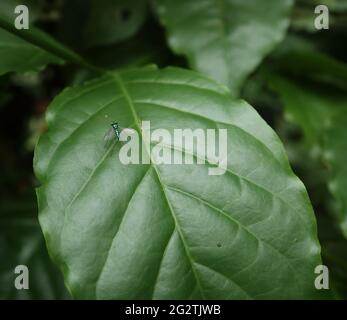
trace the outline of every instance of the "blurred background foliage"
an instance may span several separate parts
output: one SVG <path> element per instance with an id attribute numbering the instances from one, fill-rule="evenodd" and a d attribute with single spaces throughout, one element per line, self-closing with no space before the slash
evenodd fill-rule
<path id="1" fill-rule="evenodd" d="M 347 0 L 297 0 L 292 11 L 289 28 L 282 42 L 276 46 L 242 84 L 240 96 L 252 104 L 281 138 L 285 146 L 294 171 L 306 185 L 316 213 L 324 263 L 330 268 L 331 284 L 337 298 L 347 299 L 347 94 Z M 1 152 L 0 237 L 0 299 L 68 299 L 69 295 L 64 286 L 62 276 L 50 261 L 38 223 L 35 190 L 36 182 L 33 174 L 32 165 L 33 150 L 40 134 L 45 131 L 44 113 L 51 99 L 65 87 L 75 85 L 93 77 L 89 70 L 69 64 L 49 65 L 38 72 L 15 73 L 9 72 L 0 72 L 0 105 L 1 123 L 0 148 Z M 26 0 L 0 0 L 0 14 L 7 19 L 14 19 L 13 8 L 18 4 L 26 4 L 30 11 L 30 22 L 98 66 L 111 69 L 122 69 L 154 63 L 160 66 L 173 65 L 190 68 L 189 60 L 183 55 L 178 55 L 168 44 L 167 33 L 158 16 L 156 2 L 144 0 Z M 316 30 L 314 26 L 314 6 L 324 3 L 329 6 L 330 12 L 330 30 Z M 30 290 L 17 291 L 14 287 L 14 267 L 25 263 L 30 269 Z M 225 14 L 231 20 L 236 13 L 228 10 Z M 0 28 L 0 44 L 6 39 Z M 212 66 L 216 61 L 208 61 Z M 241 39 L 246 42 L 253 39 Z"/>

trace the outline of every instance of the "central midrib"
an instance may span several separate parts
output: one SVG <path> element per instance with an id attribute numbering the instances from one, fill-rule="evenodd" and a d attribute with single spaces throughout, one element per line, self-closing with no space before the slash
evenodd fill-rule
<path id="1" fill-rule="evenodd" d="M 175 224 L 175 227 L 179 235 L 183 245 L 187 257 L 190 263 L 192 271 L 196 280 L 197 287 L 198 287 L 202 297 L 206 299 L 204 295 L 201 283 L 196 270 L 193 263 L 200 264 L 194 260 L 191 255 L 188 246 L 186 242 L 181 228 L 177 220 L 174 209 L 172 207 L 167 194 L 166 189 L 167 185 L 162 182 L 158 169 L 156 166 L 154 161 L 152 161 L 150 150 L 147 149 L 147 144 L 144 144 L 147 153 L 151 160 L 151 164 L 150 165 L 155 171 L 164 196 Z M 135 125 L 139 133 L 141 134 L 141 120 L 137 114 L 134 104 L 127 90 L 121 77 L 118 73 L 111 74 L 115 79 L 120 88 L 121 92 L 124 96 L 133 116 Z M 270 245 L 277 252 L 284 256 L 285 255 L 277 250 L 277 249 Z M 263 241 L 251 233 L 257 240 L 263 242 Z M 245 290 L 236 283 L 234 284 L 238 285 L 242 290 Z M 251 298 L 252 298 L 249 294 L 245 291 L 246 294 Z M 291 269 L 292 267 L 289 262 L 288 264 Z M 232 217 L 228 216 L 229 220 Z M 237 220 L 236 223 L 240 224 Z M 250 232 L 247 228 L 245 229 Z M 269 245 L 268 243 L 265 244 Z M 160 270 L 157 271 L 160 272 Z"/>
<path id="2" fill-rule="evenodd" d="M 144 144 L 148 156 L 151 160 L 151 165 L 155 171 L 166 201 L 175 224 L 175 227 L 181 239 L 187 257 L 190 263 L 192 271 L 196 280 L 197 288 L 198 286 L 202 298 L 207 299 L 204 295 L 200 280 L 194 266 L 194 261 L 190 253 L 182 231 L 178 222 L 174 211 L 168 198 L 165 188 L 165 184 L 163 184 L 161 180 L 160 175 L 156 166 L 152 160 L 150 150 L 148 150 L 146 144 Z M 141 122 L 138 116 L 131 98 L 127 90 L 119 73 L 112 73 L 112 75 L 116 81 L 119 86 L 124 97 L 128 104 L 134 119 L 135 125 L 139 133 L 141 134 Z"/>

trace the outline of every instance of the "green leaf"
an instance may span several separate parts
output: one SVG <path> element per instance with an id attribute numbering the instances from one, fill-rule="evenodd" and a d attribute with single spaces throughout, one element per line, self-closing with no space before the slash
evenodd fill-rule
<path id="1" fill-rule="evenodd" d="M 25 34 L 38 33 L 38 38 L 48 38 L 47 35 L 42 36 L 42 32 L 36 29 L 31 25 L 37 14 L 37 5 L 31 1 L 20 2 L 13 0 L 4 0 L 0 6 L 0 75 L 10 72 L 17 72 L 21 73 L 29 71 L 38 71 L 48 64 L 51 63 L 62 63 L 63 61 L 58 57 L 48 52 L 28 39 L 23 39 L 21 35 L 25 36 Z M 15 7 L 20 4 L 23 4 L 27 6 L 29 10 L 29 21 L 30 23 L 28 31 L 24 29 L 20 30 L 15 29 L 14 23 L 15 19 L 18 15 L 14 13 Z"/>
<path id="2" fill-rule="evenodd" d="M 59 271 L 52 263 L 48 255 L 44 240 L 37 218 L 37 209 L 35 205 L 34 198 L 30 196 L 30 199 L 1 200 L 0 216 L 0 299 L 66 299 L 70 296 L 64 286 L 63 280 Z M 14 272 L 17 265 L 26 265 L 29 270 L 29 290 L 17 290 L 14 285 L 15 278 L 19 275 Z"/>
<path id="3" fill-rule="evenodd" d="M 278 54 L 274 60 L 276 68 L 283 72 L 283 71 L 296 76 L 303 77 L 328 83 L 337 85 L 346 89 L 347 87 L 347 65 L 344 63 L 322 53 L 301 47 L 301 51 L 288 50 Z M 289 42 L 288 45 L 296 46 L 296 42 Z"/>
<path id="4" fill-rule="evenodd" d="M 282 145 L 275 133 L 248 104 L 241 100 L 230 99 L 230 92 L 218 84 L 194 72 L 173 68 L 162 69 L 147 68 L 111 74 L 78 87 L 66 89 L 50 104 L 47 116 L 48 132 L 41 137 L 35 151 L 34 168 L 41 185 L 38 189 L 39 218 L 51 256 L 63 271 L 66 283 L 75 298 L 120 299 L 249 299 L 314 298 L 321 293 L 314 289 L 314 267 L 321 263 L 315 218 L 304 186 L 291 171 Z M 131 127 L 139 132 L 140 120 L 151 120 L 151 129 L 164 128 L 172 132 L 176 128 L 227 129 L 228 164 L 226 174 L 217 176 L 207 175 L 212 163 L 198 164 L 173 165 L 141 164 L 123 165 L 119 159 L 120 142 L 105 149 L 102 137 L 114 119 L 124 127 Z M 175 144 L 171 150 L 177 153 L 186 152 L 201 160 L 206 157 L 200 151 L 182 150 Z"/>
<path id="5" fill-rule="evenodd" d="M 283 102 L 286 114 L 288 120 L 297 124 L 304 133 L 306 140 L 313 145 L 319 145 L 323 143 L 323 132 L 322 128 L 328 124 L 330 118 L 336 111 L 347 108 L 347 100 L 344 93 L 342 93 L 338 90 L 333 89 L 325 85 L 314 84 L 296 80 L 273 74 L 266 75 L 272 89 L 278 93 Z"/>
<path id="6" fill-rule="evenodd" d="M 329 186 L 330 190 L 337 200 L 338 202 L 338 212 L 340 224 L 345 237 L 347 238 L 347 197 L 346 193 L 347 187 L 347 168 L 346 164 L 347 162 L 347 119 L 346 110 L 338 112 L 332 117 L 329 127 L 326 133 L 325 148 L 325 160 L 329 163 L 331 171 L 331 180 Z"/>
<path id="7" fill-rule="evenodd" d="M 44 67 L 47 63 L 63 63 L 65 60 L 92 69 L 96 69 L 91 66 L 82 58 L 47 34 L 31 25 L 28 29 L 23 29 L 17 30 L 14 26 L 13 22 L 9 22 L 6 17 L 5 17 L 0 14 L 0 75 L 9 72 L 15 72 L 38 71 Z"/>
<path id="8" fill-rule="evenodd" d="M 257 0 L 242 1 L 238 0 L 203 0 L 198 3 L 194 0 L 157 0 L 158 6 L 158 12 L 162 22 L 167 29 L 170 45 L 175 52 L 186 55 L 191 67 L 204 73 L 228 85 L 233 93 L 237 94 L 248 75 L 255 70 L 265 56 L 270 53 L 283 38 L 289 24 L 289 15 L 294 1 L 288 0 L 270 0 L 264 1 L 260 4 Z"/>
<path id="9" fill-rule="evenodd" d="M 347 100 L 345 91 L 341 90 L 346 84 L 347 74 L 347 70 L 345 65 L 326 56 L 313 52 L 293 53 L 281 57 L 282 62 L 277 61 L 276 66 L 283 70 L 287 60 L 286 71 L 290 71 L 297 76 L 301 73 L 306 77 L 312 78 L 310 82 L 291 78 L 285 78 L 277 74 L 265 72 L 265 75 L 271 86 L 279 95 L 283 102 L 287 118 L 299 126 L 310 146 L 319 147 L 320 158 L 322 155 L 321 151 L 326 154 L 328 162 L 332 168 L 332 181 L 330 184 L 330 189 L 332 193 L 337 199 L 339 203 L 339 220 L 342 226 L 343 231 L 347 236 L 347 223 L 345 191 L 346 176 L 344 168 L 346 157 L 342 143 L 346 137 L 343 126 L 347 123 L 346 119 L 343 115 L 347 110 Z M 330 86 L 331 82 L 335 85 L 339 85 L 340 89 Z M 325 130 L 327 126 L 330 127 L 328 135 Z M 313 82 L 312 79 L 318 80 L 322 82 Z M 335 120 L 338 124 L 335 129 Z M 296 68 L 294 61 L 297 61 Z"/>
<path id="10" fill-rule="evenodd" d="M 47 52 L 48 51 L 43 50 L 0 28 L 0 75 L 7 73 L 12 71 L 21 73 L 29 71 L 38 71 L 48 64 L 51 63 L 61 63 L 62 61 L 58 58 Z"/>

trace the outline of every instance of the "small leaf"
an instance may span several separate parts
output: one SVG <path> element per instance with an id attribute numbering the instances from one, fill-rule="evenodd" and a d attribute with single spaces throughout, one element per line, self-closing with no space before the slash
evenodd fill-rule
<path id="1" fill-rule="evenodd" d="M 0 28 L 0 75 L 12 71 L 21 73 L 29 71 L 39 71 L 45 66 L 50 63 L 60 63 L 63 61 L 57 57 L 38 47 L 33 45 L 18 37 Z"/>
<path id="2" fill-rule="evenodd" d="M 288 0 L 269 0 L 260 2 L 256 0 L 241 1 L 237 0 L 202 0 L 198 2 L 194 0 L 157 0 L 158 6 L 158 13 L 168 33 L 170 46 L 178 53 L 187 56 L 191 67 L 204 73 L 228 85 L 233 93 L 237 94 L 248 75 L 255 70 L 265 56 L 270 53 L 283 38 L 289 24 L 289 15 L 294 1 Z"/>
<path id="3" fill-rule="evenodd" d="M 7 18 L 0 14 L 0 75 L 9 72 L 15 72 L 38 71 L 44 67 L 47 63 L 62 63 L 66 61 L 72 62 L 91 69 L 94 69 L 79 56 L 47 34 L 31 25 L 29 29 L 22 29 L 18 30 L 14 27 L 13 23 L 8 21 Z"/>
<path id="4" fill-rule="evenodd" d="M 304 186 L 291 170 L 281 143 L 273 131 L 246 102 L 232 99 L 228 90 L 196 73 L 174 68 L 160 70 L 147 68 L 111 74 L 81 86 L 64 90 L 50 105 L 47 116 L 49 131 L 42 136 L 35 151 L 34 168 L 41 185 L 37 191 L 40 221 L 50 253 L 63 272 L 67 285 L 75 298 L 120 299 L 248 299 L 313 298 L 320 294 L 314 287 L 314 267 L 321 263 L 315 218 Z M 102 141 L 105 131 L 114 119 L 122 126 L 133 128 L 139 132 L 140 120 L 150 120 L 152 129 L 163 128 L 172 133 L 175 128 L 227 129 L 228 157 L 227 170 L 223 176 L 208 176 L 209 163 L 188 165 L 150 164 L 123 165 L 118 158 L 119 143 L 105 150 Z M 174 145 L 171 150 L 179 153 L 192 151 Z M 193 151 L 194 158 L 205 159 L 200 151 Z"/>
<path id="5" fill-rule="evenodd" d="M 45 50 L 41 47 L 27 39 L 23 39 L 21 36 L 26 36 L 26 34 L 38 34 L 37 38 L 40 38 L 43 32 L 37 30 L 32 24 L 36 17 L 37 13 L 37 4 L 30 0 L 27 0 L 23 2 L 14 0 L 6 0 L 1 2 L 0 7 L 0 75 L 10 72 L 17 72 L 21 73 L 31 71 L 38 71 L 48 64 L 51 63 L 62 63 L 63 61 L 58 57 Z M 29 10 L 29 30 L 23 29 L 19 30 L 15 29 L 14 22 L 16 18 L 19 14 L 15 14 L 15 7 L 20 4 L 23 4 L 27 6 Z M 41 37 L 44 38 L 48 38 L 48 34 Z"/>

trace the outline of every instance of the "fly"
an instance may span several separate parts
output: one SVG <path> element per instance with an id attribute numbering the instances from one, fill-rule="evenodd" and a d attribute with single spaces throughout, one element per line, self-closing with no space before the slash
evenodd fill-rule
<path id="1" fill-rule="evenodd" d="M 127 130 L 125 131 L 129 134 L 131 134 L 135 131 L 132 129 L 122 129 L 119 125 L 119 123 L 115 121 L 111 123 L 111 126 L 104 136 L 105 147 L 109 147 L 111 143 L 115 141 L 117 143 L 120 139 L 120 135 L 122 131 L 123 130 Z"/>
<path id="2" fill-rule="evenodd" d="M 104 136 L 105 147 L 108 147 L 112 141 L 116 140 L 116 142 L 118 142 L 120 138 L 120 133 L 121 131 L 118 122 L 115 122 L 115 121 L 111 123 L 111 126 Z"/>
<path id="3" fill-rule="evenodd" d="M 112 128 L 117 139 L 117 142 L 120 138 L 120 130 L 118 122 L 113 122 L 111 125 Z"/>

